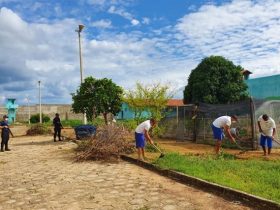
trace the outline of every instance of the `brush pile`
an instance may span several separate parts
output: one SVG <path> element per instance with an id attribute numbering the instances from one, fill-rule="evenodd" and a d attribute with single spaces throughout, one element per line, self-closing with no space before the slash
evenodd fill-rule
<path id="1" fill-rule="evenodd" d="M 27 130 L 27 135 L 32 136 L 38 135 L 42 135 L 51 134 L 52 133 L 51 129 L 46 126 L 47 125 L 41 124 L 35 124 L 31 126 L 30 129 Z"/>
<path id="2" fill-rule="evenodd" d="M 84 140 L 80 143 L 78 145 L 77 151 L 79 152 L 77 156 L 77 161 L 90 160 L 102 160 L 109 161 L 118 160 L 121 154 L 128 154 L 134 152 L 134 145 L 132 141 L 128 141 L 126 137 L 129 135 L 128 131 L 123 128 L 116 125 L 107 125 L 103 127 L 99 127 L 95 137 L 92 137 L 86 140 Z"/>

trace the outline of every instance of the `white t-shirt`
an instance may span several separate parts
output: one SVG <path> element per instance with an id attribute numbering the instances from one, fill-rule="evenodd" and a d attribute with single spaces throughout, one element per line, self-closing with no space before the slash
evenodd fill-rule
<path id="1" fill-rule="evenodd" d="M 213 125 L 218 128 L 222 128 L 226 126 L 227 124 L 227 126 L 231 126 L 231 117 L 229 116 L 222 116 L 220 117 L 215 120 L 214 119 Z"/>
<path id="2" fill-rule="evenodd" d="M 151 125 L 150 120 L 147 120 L 138 125 L 136 129 L 135 130 L 136 133 L 144 133 L 144 130 L 149 131 L 149 130 L 151 127 Z"/>
<path id="3" fill-rule="evenodd" d="M 261 129 L 263 130 L 263 134 L 267 136 L 272 136 L 273 134 L 273 128 L 276 128 L 275 122 L 270 116 L 267 121 L 263 120 L 262 116 L 264 115 L 262 115 L 258 118 L 258 122 L 260 122 Z"/>

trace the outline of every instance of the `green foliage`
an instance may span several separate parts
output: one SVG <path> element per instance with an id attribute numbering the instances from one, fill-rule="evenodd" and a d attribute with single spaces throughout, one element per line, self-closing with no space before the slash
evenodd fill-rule
<path id="1" fill-rule="evenodd" d="M 242 100 L 248 98 L 247 86 L 243 79 L 241 72 L 242 68 L 241 66 L 236 66 L 230 61 L 220 56 L 210 56 L 210 57 L 203 59 L 201 63 L 192 71 L 188 79 L 188 84 L 185 88 L 184 93 L 184 103 L 188 103 L 203 102 L 213 104 L 225 104 Z"/>
<path id="2" fill-rule="evenodd" d="M 230 187 L 249 193 L 279 202 L 280 202 L 280 196 L 279 192 L 280 184 L 280 165 L 279 161 L 251 160 L 242 160 L 234 159 L 232 155 L 228 154 L 225 154 L 217 158 L 214 156 L 202 156 L 182 155 L 175 153 L 167 154 L 162 158 L 156 160 L 155 164 L 164 169 L 171 169 L 215 183 Z"/>
<path id="3" fill-rule="evenodd" d="M 62 120 L 61 123 L 64 127 L 75 127 L 79 125 L 83 124 L 82 120 Z"/>
<path id="4" fill-rule="evenodd" d="M 123 92 L 122 88 L 118 86 L 109 79 L 105 78 L 101 79 L 96 79 L 92 77 L 87 77 L 76 92 L 71 94 L 73 102 L 72 108 L 75 113 L 86 113 L 88 121 L 92 121 L 96 117 L 101 114 L 103 114 L 106 125 L 107 123 L 107 116 L 109 112 L 115 115 L 121 110 L 121 100 Z"/>
<path id="5" fill-rule="evenodd" d="M 30 118 L 30 122 L 34 124 L 35 123 L 39 123 L 40 121 L 40 117 L 39 112 L 38 114 L 32 115 Z M 45 123 L 49 122 L 50 121 L 50 117 L 46 115 L 42 114 L 42 122 Z"/>
<path id="6" fill-rule="evenodd" d="M 93 126 L 99 127 L 105 125 L 105 124 L 104 120 L 99 117 L 97 117 L 91 121 L 90 124 L 95 125 Z"/>
<path id="7" fill-rule="evenodd" d="M 67 126 L 71 127 L 75 127 L 80 125 L 84 125 L 83 124 L 82 120 L 62 120 L 61 122 L 64 127 L 68 127 Z M 98 117 L 94 119 L 90 122 L 88 122 L 88 124 L 93 125 L 97 127 L 101 126 L 105 124 L 104 120 Z"/>
<path id="8" fill-rule="evenodd" d="M 129 119 L 131 120 L 119 120 L 118 119 L 117 124 L 122 126 L 128 130 L 130 131 L 134 131 L 136 129 L 137 125 L 137 121 L 133 119 Z"/>
<path id="9" fill-rule="evenodd" d="M 152 117 L 158 120 L 158 121 L 163 118 L 163 112 L 165 109 L 167 105 L 168 99 L 169 99 L 173 96 L 172 95 L 168 93 L 169 87 L 166 85 L 162 85 L 159 83 L 154 84 L 150 85 L 146 85 L 146 86 L 140 83 L 136 83 L 136 87 L 135 90 L 130 90 L 125 93 L 125 95 L 123 99 L 135 113 L 135 119 L 139 124 L 143 119 L 142 113 L 145 111 L 149 112 L 151 116 L 149 117 Z"/>

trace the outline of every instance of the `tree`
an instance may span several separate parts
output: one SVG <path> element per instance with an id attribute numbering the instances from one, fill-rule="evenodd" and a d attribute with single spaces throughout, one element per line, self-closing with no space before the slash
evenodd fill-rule
<path id="1" fill-rule="evenodd" d="M 225 104 L 242 100 L 248 98 L 247 86 L 243 79 L 241 72 L 243 68 L 240 66 L 236 66 L 230 61 L 220 56 L 210 56 L 210 57 L 203 59 L 201 63 L 192 71 L 188 79 L 188 84 L 185 88 L 184 93 L 184 103 L 188 103 L 203 102 L 213 104 Z"/>
<path id="2" fill-rule="evenodd" d="M 136 87 L 135 90 L 130 90 L 126 92 L 123 99 L 135 113 L 135 118 L 138 124 L 142 117 L 142 112 L 147 111 L 152 115 L 150 116 L 156 119 L 159 120 L 163 117 L 163 110 L 166 108 L 168 99 L 170 99 L 172 95 L 168 93 L 169 87 L 166 85 L 162 85 L 159 83 L 150 85 L 146 85 L 146 86 L 140 83 L 136 83 Z"/>
<path id="3" fill-rule="evenodd" d="M 76 94 L 72 93 L 72 99 L 73 101 L 72 108 L 75 113 L 86 113 L 87 118 L 92 122 L 92 119 L 100 114 L 103 114 L 104 118 L 106 124 L 108 124 L 108 113 L 117 114 L 121 109 L 121 105 L 122 101 L 121 100 L 123 93 L 122 88 L 113 83 L 111 79 L 104 78 L 102 79 L 96 79 L 92 77 L 87 77 L 80 87 L 76 92 Z"/>

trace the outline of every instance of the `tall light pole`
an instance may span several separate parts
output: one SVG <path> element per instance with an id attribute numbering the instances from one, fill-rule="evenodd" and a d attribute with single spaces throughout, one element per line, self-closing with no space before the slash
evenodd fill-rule
<path id="1" fill-rule="evenodd" d="M 38 81 L 39 89 L 39 109 L 40 123 L 42 123 L 42 116 L 41 101 L 41 81 Z"/>
<path id="2" fill-rule="evenodd" d="M 82 57 L 81 42 L 81 33 L 84 27 L 84 25 L 78 25 L 78 29 L 74 30 L 78 33 L 79 43 L 79 50 L 80 66 L 80 75 L 81 85 L 83 82 L 83 72 Z M 84 124 L 87 124 L 86 112 L 85 114 L 84 112 L 83 116 L 83 120 Z"/>
<path id="3" fill-rule="evenodd" d="M 28 123 L 30 124 L 31 113 L 30 110 L 30 99 L 28 95 L 26 98 L 28 109 Z"/>

